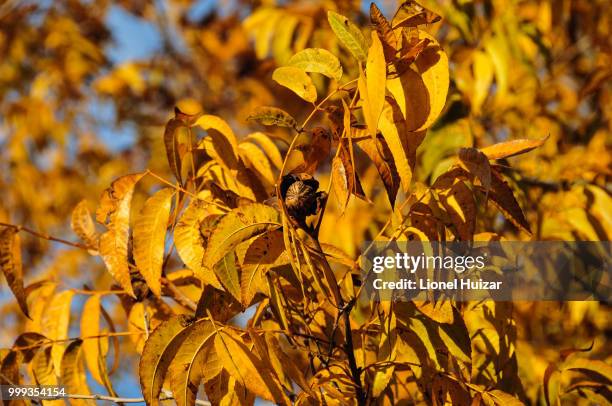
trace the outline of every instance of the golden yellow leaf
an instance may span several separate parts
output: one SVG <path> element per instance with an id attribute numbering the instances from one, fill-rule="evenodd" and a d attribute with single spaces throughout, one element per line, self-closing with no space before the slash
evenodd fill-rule
<path id="1" fill-rule="evenodd" d="M 404 121 L 398 106 L 394 104 L 387 103 L 384 108 L 379 124 L 381 132 L 385 141 L 388 146 L 403 189 L 407 193 L 410 189 L 410 185 L 412 178 L 412 165 L 409 159 L 407 142 L 406 142 Z"/>
<path id="2" fill-rule="evenodd" d="M 274 185 L 276 177 L 272 170 L 271 164 L 267 157 L 261 149 L 253 143 L 246 141 L 239 143 L 239 154 L 246 167 L 250 168 L 260 175 L 269 185 Z"/>
<path id="3" fill-rule="evenodd" d="M 212 146 L 215 154 L 214 159 L 228 169 L 237 169 L 239 160 L 238 153 L 238 145 L 237 138 L 233 131 L 226 121 L 217 116 L 211 115 L 203 115 L 198 119 L 194 125 L 199 126 L 207 132 L 212 141 Z"/>
<path id="4" fill-rule="evenodd" d="M 175 227 L 174 234 L 174 243 L 177 249 L 178 254 L 182 260 L 204 284 L 209 284 L 219 289 L 223 288 L 212 271 L 203 267 L 205 248 L 207 242 L 204 238 L 200 230 L 208 224 L 213 225 L 217 220 L 219 216 L 209 214 L 207 208 L 207 204 L 202 201 L 197 199 L 193 199 L 183 213 Z"/>
<path id="5" fill-rule="evenodd" d="M 538 140 L 523 139 L 512 140 L 492 145 L 481 149 L 481 152 L 485 154 L 489 160 L 493 160 L 506 158 L 526 153 L 544 144 L 544 143 L 548 138 L 548 136 Z"/>
<path id="6" fill-rule="evenodd" d="M 385 102 L 386 64 L 385 57 L 382 45 L 377 33 L 373 31 L 371 34 L 372 41 L 368 53 L 366 65 L 366 83 L 368 95 L 368 108 L 363 110 L 368 128 L 373 136 L 377 133 L 378 124 Z"/>
<path id="7" fill-rule="evenodd" d="M 466 241 L 472 240 L 475 231 L 476 213 L 476 206 L 472 192 L 463 181 L 457 181 L 447 190 L 439 195 L 442 203 L 449 215 L 453 224 L 457 228 L 457 233 L 461 240 Z"/>
<path id="8" fill-rule="evenodd" d="M 418 36 L 430 39 L 431 43 L 420 53 L 415 62 L 418 72 L 421 76 L 429 95 L 429 113 L 425 121 L 416 131 L 422 130 L 430 127 L 438 117 L 442 111 L 446 103 L 446 98 L 449 86 L 449 64 L 448 57 L 434 37 L 424 31 L 420 31 Z"/>
<path id="9" fill-rule="evenodd" d="M 292 66 L 285 67 L 281 67 L 274 70 L 272 77 L 273 80 L 292 91 L 301 98 L 309 102 L 314 103 L 317 98 L 317 91 L 309 75 L 302 69 Z"/>
<path id="10" fill-rule="evenodd" d="M 146 342 L 140 359 L 139 370 L 139 375 L 143 396 L 147 404 L 155 406 L 159 404 L 159 397 L 165 377 L 171 362 L 177 353 L 181 345 L 190 331 L 188 327 L 192 324 L 192 319 L 185 315 L 180 315 L 172 318 L 158 326 L 151 334 Z"/>
<path id="11" fill-rule="evenodd" d="M 234 249 L 238 244 L 264 232 L 281 227 L 279 211 L 269 206 L 258 203 L 254 203 L 249 205 L 232 210 L 221 219 L 209 239 L 206 252 L 205 265 L 211 268 L 223 258 L 226 254 Z"/>
<path id="12" fill-rule="evenodd" d="M 133 256 L 139 271 L 146 281 L 148 286 L 155 295 L 161 296 L 161 281 L 162 267 L 164 259 L 165 239 L 168 223 L 174 190 L 169 188 L 165 188 L 158 191 L 146 201 L 141 211 L 135 220 L 133 232 Z"/>
<path id="13" fill-rule="evenodd" d="M 348 176 L 347 172 L 340 157 L 334 157 L 332 161 L 332 187 L 340 205 L 341 211 L 344 212 L 349 200 L 350 194 L 347 176 Z"/>
<path id="14" fill-rule="evenodd" d="M 241 295 L 240 299 L 243 306 L 248 307 L 257 292 L 268 294 L 268 289 L 265 274 L 268 270 L 279 258 L 285 248 L 281 232 L 277 230 L 273 230 L 256 237 L 253 240 L 239 245 L 236 250 L 241 272 L 241 276 L 240 285 Z"/>
<path id="15" fill-rule="evenodd" d="M 46 348 L 43 348 L 36 353 L 30 364 L 36 385 L 43 386 L 58 386 L 59 384 L 58 380 L 59 368 L 55 369 L 51 354 L 52 350 L 51 346 Z M 64 406 L 65 402 L 61 399 L 55 400 L 45 400 L 44 402 L 45 406 Z"/>
<path id="16" fill-rule="evenodd" d="M 293 66 L 301 69 L 306 72 L 313 72 L 322 74 L 332 79 L 339 80 L 342 76 L 342 67 L 337 57 L 333 54 L 325 49 L 319 48 L 309 48 L 302 50 L 291 57 L 287 63 L 288 66 Z"/>
<path id="17" fill-rule="evenodd" d="M 240 278 L 239 270 L 236 263 L 236 256 L 234 251 L 230 249 L 213 267 L 213 269 L 215 274 L 227 292 L 231 294 L 237 301 L 241 301 Z"/>
<path id="18" fill-rule="evenodd" d="M 375 28 L 378 33 L 382 43 L 386 59 L 391 60 L 395 55 L 397 47 L 397 38 L 389 22 L 374 2 L 370 3 L 370 19 Z"/>
<path id="19" fill-rule="evenodd" d="M 474 89 L 471 104 L 472 111 L 476 114 L 480 113 L 481 107 L 488 95 L 490 87 L 492 83 L 494 72 L 493 64 L 488 54 L 482 51 L 476 50 L 473 54 L 473 59 Z"/>
<path id="20" fill-rule="evenodd" d="M 96 214 L 97 221 L 107 226 L 108 231 L 102 234 L 100 238 L 99 251 L 110 273 L 126 292 L 134 296 L 130 275 L 128 259 L 129 222 L 131 201 L 135 185 L 144 175 L 143 173 L 124 176 L 114 181 L 109 188 L 105 190 L 100 200 L 100 204 Z"/>
<path id="21" fill-rule="evenodd" d="M 245 139 L 254 142 L 264 151 L 274 166 L 279 170 L 282 166 L 283 160 L 280 153 L 279 149 L 269 136 L 263 133 L 259 132 L 249 134 Z"/>
<path id="22" fill-rule="evenodd" d="M 254 356 L 238 335 L 229 329 L 219 330 L 214 339 L 214 347 L 223 366 L 235 380 L 255 395 L 267 400 L 272 400 L 276 402 L 283 403 L 284 397 L 278 384 L 272 377 L 268 371 L 264 369 L 260 359 Z"/>
<path id="23" fill-rule="evenodd" d="M 45 308 L 42 320 L 43 334 L 52 340 L 59 340 L 59 342 L 53 344 L 51 354 L 53 363 L 56 371 L 60 370 L 62 357 L 66 344 L 60 341 L 68 338 L 70 318 L 71 312 L 70 312 L 72 300 L 74 294 L 71 290 L 66 290 L 54 295 Z"/>
<path id="24" fill-rule="evenodd" d="M 99 241 L 99 234 L 95 231 L 95 226 L 88 208 L 86 200 L 82 200 L 73 210 L 71 218 L 71 227 L 72 229 L 78 237 L 94 250 L 97 250 Z"/>
<path id="25" fill-rule="evenodd" d="M 78 339 L 68 345 L 63 355 L 61 366 L 60 380 L 62 385 L 66 387 L 66 393 L 89 395 L 90 391 L 88 386 L 82 358 L 82 340 Z M 75 399 L 70 399 L 70 404 L 76 406 L 95 406 L 94 400 Z"/>
<path id="26" fill-rule="evenodd" d="M 376 167 L 377 170 L 385 187 L 388 198 L 392 206 L 394 206 L 395 201 L 400 184 L 400 179 L 393 160 L 391 159 L 392 155 L 384 139 L 365 138 L 360 140 L 356 141 L 357 146 L 365 153 Z"/>
<path id="27" fill-rule="evenodd" d="M 16 228 L 8 227 L 2 227 L 0 230 L 0 266 L 10 288 L 13 293 L 22 312 L 29 318 L 28 308 L 26 299 L 27 297 L 24 288 L 22 263 L 21 260 L 21 252 L 20 239 Z"/>
<path id="28" fill-rule="evenodd" d="M 194 323 L 189 329 L 188 335 L 182 342 L 168 369 L 169 377 L 169 382 L 175 399 L 178 405 L 188 405 L 193 404 L 198 391 L 199 386 L 205 375 L 209 377 L 217 375 L 220 371 L 222 367 L 214 355 L 210 350 L 214 350 L 214 341 L 215 329 L 210 320 L 202 319 Z M 204 358 L 204 356 L 212 358 L 212 363 L 208 358 Z"/>
<path id="29" fill-rule="evenodd" d="M 86 364 L 93 378 L 101 385 L 107 385 L 108 380 L 106 364 L 106 357 L 108 349 L 108 338 L 92 338 L 84 339 L 82 346 L 85 358 Z M 101 335 L 100 323 L 101 311 L 101 296 L 94 293 L 85 303 L 82 310 L 81 320 L 80 325 L 81 337 L 97 337 Z"/>

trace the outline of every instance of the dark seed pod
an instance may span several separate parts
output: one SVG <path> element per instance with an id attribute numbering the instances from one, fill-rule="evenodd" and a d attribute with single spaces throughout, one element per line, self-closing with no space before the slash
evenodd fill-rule
<path id="1" fill-rule="evenodd" d="M 318 181 L 308 174 L 303 173 L 301 174 L 289 174 L 283 177 L 281 184 L 281 194 L 287 208 L 288 214 L 300 223 L 303 223 L 306 217 L 317 213 L 326 196 L 325 192 L 317 192 L 319 185 Z"/>

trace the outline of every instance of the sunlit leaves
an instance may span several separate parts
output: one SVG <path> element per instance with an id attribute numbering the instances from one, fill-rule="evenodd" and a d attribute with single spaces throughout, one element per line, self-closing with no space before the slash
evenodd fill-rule
<path id="1" fill-rule="evenodd" d="M 281 85 L 289 89 L 303 99 L 309 102 L 315 102 L 317 98 L 317 92 L 311 78 L 303 69 L 293 66 L 279 67 L 273 72 L 272 79 Z"/>
<path id="2" fill-rule="evenodd" d="M 344 16 L 332 11 L 328 11 L 328 21 L 332 29 L 340 41 L 352 54 L 359 62 L 366 62 L 368 51 L 368 46 L 365 38 L 359 28 Z"/>
<path id="3" fill-rule="evenodd" d="M 174 189 L 166 188 L 157 192 L 145 202 L 144 208 L 135 220 L 133 234 L 133 253 L 136 264 L 140 272 L 150 288 L 158 297 L 161 293 L 161 284 L 160 280 L 161 276 L 164 257 L 165 239 L 167 226 L 170 215 L 170 210 Z"/>
<path id="4" fill-rule="evenodd" d="M 287 64 L 289 66 L 294 66 L 308 72 L 320 73 L 330 78 L 338 80 L 342 77 L 342 67 L 337 57 L 325 49 L 319 48 L 308 48 L 297 53 L 290 58 Z"/>
<path id="5" fill-rule="evenodd" d="M 28 309 L 24 287 L 21 257 L 20 237 L 17 233 L 17 229 L 9 227 L 2 227 L 0 230 L 0 266 L 10 288 L 18 302 L 20 308 L 25 315 L 28 315 Z"/>
<path id="6" fill-rule="evenodd" d="M 108 230 L 100 236 L 99 251 L 109 271 L 113 277 L 129 294 L 133 295 L 128 259 L 129 222 L 131 201 L 135 185 L 145 174 L 127 175 L 115 180 L 109 188 L 105 191 L 100 200 L 100 204 L 96 214 L 97 221 L 106 226 Z"/>

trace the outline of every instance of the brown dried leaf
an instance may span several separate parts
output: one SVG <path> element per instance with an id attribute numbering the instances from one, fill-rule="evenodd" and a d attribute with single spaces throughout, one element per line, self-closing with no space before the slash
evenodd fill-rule
<path id="1" fill-rule="evenodd" d="M 476 148 L 461 148 L 459 151 L 459 158 L 470 173 L 479 179 L 481 184 L 485 189 L 487 194 L 491 186 L 491 168 L 487 156 Z"/>
<path id="2" fill-rule="evenodd" d="M 393 60 L 397 49 L 397 38 L 389 22 L 373 1 L 370 5 L 370 19 L 380 37 L 384 50 L 386 60 Z"/>
<path id="3" fill-rule="evenodd" d="M 443 205 L 450 216 L 452 222 L 456 229 L 461 240 L 466 241 L 472 240 L 475 231 L 476 211 L 476 206 L 472 192 L 463 181 L 457 181 L 451 188 L 439 194 Z"/>
<path id="4" fill-rule="evenodd" d="M 511 188 L 498 171 L 494 168 L 492 168 L 492 186 L 489 196 L 493 202 L 504 215 L 509 220 L 517 227 L 530 234 L 531 234 L 530 228 L 521 208 L 515 198 Z"/>
<path id="5" fill-rule="evenodd" d="M 395 201 L 400 184 L 400 178 L 392 158 L 391 152 L 383 138 L 377 138 L 376 141 L 372 138 L 365 138 L 356 141 L 357 144 L 362 151 L 367 154 L 370 159 L 376 167 L 385 187 L 387 195 L 392 206 L 394 206 Z"/>

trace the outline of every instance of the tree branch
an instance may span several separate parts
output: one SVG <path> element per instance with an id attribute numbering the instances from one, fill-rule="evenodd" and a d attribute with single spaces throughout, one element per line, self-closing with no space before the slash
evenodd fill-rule
<path id="1" fill-rule="evenodd" d="M 51 397 L 45 398 L 45 400 L 51 400 L 74 399 L 93 400 L 97 400 L 108 401 L 118 403 L 143 403 L 145 402 L 144 398 L 130 398 L 116 397 L 97 394 L 89 395 L 72 394 L 68 394 L 63 396 Z M 195 404 L 202 406 L 211 406 L 211 402 L 207 401 L 196 399 Z M 172 396 L 164 396 L 159 400 L 172 400 L 175 398 Z"/>
<path id="2" fill-rule="evenodd" d="M 346 335 L 345 349 L 347 354 L 350 371 L 354 382 L 356 386 L 356 394 L 358 405 L 362 406 L 366 405 L 366 400 L 360 375 L 361 375 L 359 368 L 357 366 L 354 351 L 352 336 L 352 331 L 350 323 L 350 313 L 357 299 L 353 298 L 347 304 L 345 308 L 343 309 L 345 325 L 345 337 Z"/>
<path id="3" fill-rule="evenodd" d="M 190 299 L 181 292 L 171 281 L 162 276 L 161 281 L 171 294 L 170 297 L 178 303 L 188 309 L 195 312 L 197 308 L 197 304 Z"/>

